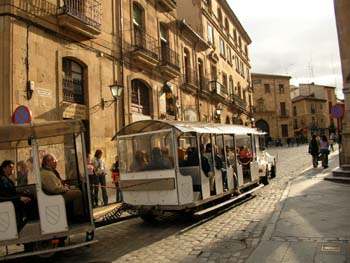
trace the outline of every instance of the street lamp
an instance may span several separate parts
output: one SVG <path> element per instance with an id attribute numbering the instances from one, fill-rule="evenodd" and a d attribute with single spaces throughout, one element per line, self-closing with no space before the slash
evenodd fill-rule
<path id="1" fill-rule="evenodd" d="M 106 106 L 106 108 L 109 107 L 112 103 L 116 102 L 117 104 L 118 99 L 121 95 L 122 92 L 124 88 L 122 85 L 118 84 L 113 84 L 109 86 L 111 91 L 112 97 L 113 95 L 113 100 L 104 100 L 102 97 L 101 100 L 101 104 L 100 102 L 101 108 L 103 111 Z"/>
<path id="2" fill-rule="evenodd" d="M 218 103 L 216 107 L 215 114 L 215 119 L 219 122 L 220 122 L 220 118 L 222 113 L 222 110 L 223 108 L 221 103 Z"/>
<path id="3" fill-rule="evenodd" d="M 254 128 L 255 128 L 255 119 L 253 116 L 251 119 L 251 127 Z"/>

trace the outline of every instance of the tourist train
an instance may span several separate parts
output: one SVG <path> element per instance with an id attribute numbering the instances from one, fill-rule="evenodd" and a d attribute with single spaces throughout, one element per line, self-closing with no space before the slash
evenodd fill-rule
<path id="1" fill-rule="evenodd" d="M 11 174 L 10 179 L 17 184 L 15 189 L 21 197 L 30 198 L 30 202 L 25 204 L 17 197 L 11 201 L 11 197 L 1 194 L 0 201 L 0 261 L 27 256 L 36 255 L 43 257 L 51 256 L 56 252 L 88 245 L 94 243 L 94 224 L 87 176 L 85 147 L 83 132 L 84 128 L 82 122 L 77 120 L 62 121 L 31 124 L 0 126 L 0 159 L 2 163 L 5 159 L 8 167 L 3 169 L 13 169 L 16 165 L 17 171 Z M 42 187 L 40 173 L 40 168 L 42 160 L 46 154 L 51 154 L 56 157 L 57 169 L 61 180 L 72 189 L 81 193 L 81 203 L 83 214 L 78 222 L 74 216 L 75 207 L 65 201 L 62 194 L 49 194 Z M 69 238 L 74 235 L 75 239 Z"/>
<path id="2" fill-rule="evenodd" d="M 148 120 L 142 120 L 130 124 L 119 131 L 113 138 L 117 142 L 120 170 L 120 182 L 125 203 L 135 206 L 142 219 L 150 220 L 163 213 L 169 211 L 175 212 L 186 211 L 190 213 L 198 214 L 206 212 L 258 189 L 268 182 L 268 177 L 276 177 L 276 158 L 267 153 L 263 148 L 265 134 L 254 128 L 244 126 L 212 123 Z"/>

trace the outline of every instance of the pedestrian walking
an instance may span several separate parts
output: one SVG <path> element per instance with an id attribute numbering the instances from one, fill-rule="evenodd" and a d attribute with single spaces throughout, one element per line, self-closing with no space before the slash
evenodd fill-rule
<path id="1" fill-rule="evenodd" d="M 116 202 L 122 202 L 123 200 L 122 192 L 120 188 L 120 176 L 119 165 L 119 161 L 118 154 L 115 158 L 115 162 L 112 167 L 111 172 L 112 170 L 112 180 L 115 185 L 116 191 Z"/>
<path id="2" fill-rule="evenodd" d="M 312 160 L 313 166 L 315 169 L 318 165 L 319 146 L 319 145 L 316 138 L 317 137 L 316 135 L 312 135 L 312 138 L 309 144 L 309 148 L 308 152 L 312 155 Z"/>
<path id="3" fill-rule="evenodd" d="M 334 145 L 333 147 L 334 143 L 334 133 L 331 133 L 329 137 L 329 146 L 331 151 L 334 152 Z"/>
<path id="4" fill-rule="evenodd" d="M 106 187 L 106 180 L 105 163 L 103 159 L 102 158 L 103 153 L 102 150 L 98 149 L 95 152 L 95 153 L 94 157 L 92 161 L 92 165 L 94 166 L 94 172 L 96 176 L 94 196 L 95 200 L 95 203 L 98 204 L 98 195 L 100 184 L 101 186 L 102 195 L 103 201 L 103 205 L 108 205 L 108 197 Z"/>
<path id="5" fill-rule="evenodd" d="M 324 168 L 328 168 L 328 160 L 329 148 L 329 144 L 326 136 L 324 135 L 322 135 L 320 142 L 320 152 L 322 155 L 322 165 Z"/>

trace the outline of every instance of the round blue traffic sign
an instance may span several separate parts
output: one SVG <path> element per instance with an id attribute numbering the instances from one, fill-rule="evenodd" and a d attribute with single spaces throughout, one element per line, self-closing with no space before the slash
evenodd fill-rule
<path id="1" fill-rule="evenodd" d="M 31 112 L 28 107 L 21 105 L 16 108 L 13 114 L 13 123 L 16 124 L 27 124 L 31 123 Z"/>
<path id="2" fill-rule="evenodd" d="M 337 104 L 331 107 L 331 116 L 334 118 L 342 118 L 344 114 L 344 109 L 342 105 L 338 104 Z"/>

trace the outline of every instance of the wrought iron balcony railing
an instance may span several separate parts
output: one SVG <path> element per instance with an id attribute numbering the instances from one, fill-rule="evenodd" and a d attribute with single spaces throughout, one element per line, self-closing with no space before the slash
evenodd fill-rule
<path id="1" fill-rule="evenodd" d="M 189 85 L 197 87 L 198 85 L 197 71 L 193 70 L 194 69 L 187 67 L 184 71 L 183 80 L 183 84 L 189 84 Z"/>
<path id="2" fill-rule="evenodd" d="M 161 64 L 164 65 L 171 65 L 177 67 L 179 67 L 179 57 L 178 53 L 168 47 L 162 47 L 160 48 L 161 54 Z"/>
<path id="3" fill-rule="evenodd" d="M 159 59 L 159 47 L 157 39 L 154 38 L 139 29 L 134 29 L 132 32 L 132 43 L 126 43 L 126 48 L 130 51 L 140 51 L 146 54 L 146 55 L 155 59 Z"/>
<path id="4" fill-rule="evenodd" d="M 63 12 L 76 18 L 89 25 L 98 29 L 102 28 L 101 27 L 102 7 L 100 2 L 96 0 L 64 0 Z"/>
<path id="5" fill-rule="evenodd" d="M 238 96 L 234 94 L 232 94 L 231 93 L 230 98 L 233 104 L 243 110 L 246 110 L 247 106 L 247 104 L 243 99 Z"/>
<path id="6" fill-rule="evenodd" d="M 289 116 L 289 111 L 287 110 L 283 110 L 281 111 L 280 112 L 280 118 L 288 118 Z"/>
<path id="7" fill-rule="evenodd" d="M 228 96 L 227 87 L 215 80 L 213 81 L 211 81 L 208 83 L 209 87 L 210 90 L 224 98 L 228 98 Z"/>

